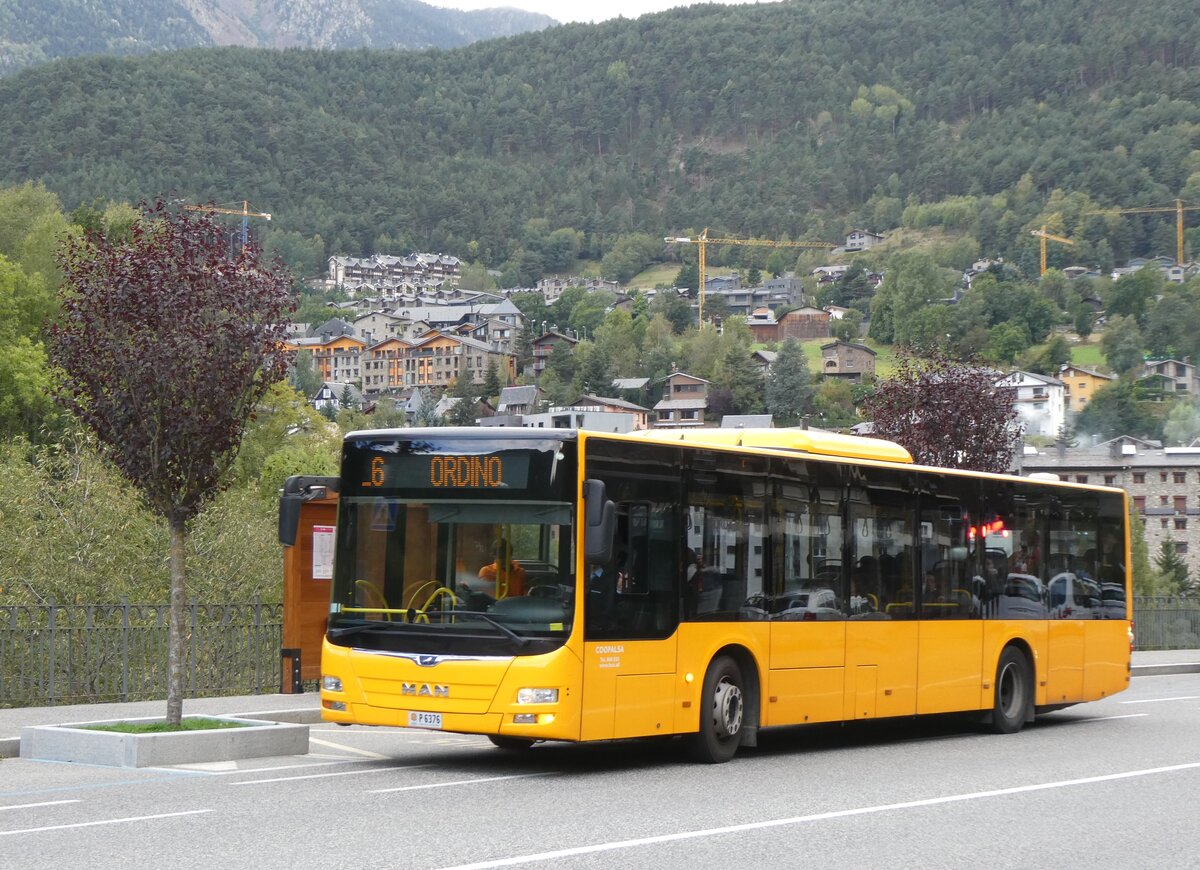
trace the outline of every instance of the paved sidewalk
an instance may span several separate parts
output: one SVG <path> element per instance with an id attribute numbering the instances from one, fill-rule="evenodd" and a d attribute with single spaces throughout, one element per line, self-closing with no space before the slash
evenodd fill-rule
<path id="1" fill-rule="evenodd" d="M 17 756 L 19 752 L 19 734 L 22 726 L 139 718 L 165 715 L 166 700 L 45 707 L 0 708 L 0 758 Z M 319 721 L 319 695 L 314 692 L 303 694 L 280 694 L 193 699 L 184 700 L 183 715 L 237 715 L 274 721 L 312 724 Z M 1136 651 L 1133 656 L 1133 677 L 1183 673 L 1200 673 L 1200 650 L 1173 650 L 1169 651 Z"/>

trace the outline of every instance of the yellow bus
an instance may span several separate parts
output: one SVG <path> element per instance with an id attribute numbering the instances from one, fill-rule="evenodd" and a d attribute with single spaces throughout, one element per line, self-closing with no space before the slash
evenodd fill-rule
<path id="1" fill-rule="evenodd" d="M 569 430 L 482 427 L 359 431 L 346 436 L 343 449 L 331 603 L 322 656 L 321 711 L 327 721 L 484 734 L 503 749 L 523 749 L 541 741 L 590 741 L 681 734 L 699 761 L 724 762 L 769 726 L 976 711 L 998 732 L 1016 732 L 1038 713 L 1108 696 L 1129 686 L 1131 650 L 1129 541 L 1125 493 L 1117 489 L 919 466 L 894 442 L 806 430 L 659 430 L 621 435 Z"/>

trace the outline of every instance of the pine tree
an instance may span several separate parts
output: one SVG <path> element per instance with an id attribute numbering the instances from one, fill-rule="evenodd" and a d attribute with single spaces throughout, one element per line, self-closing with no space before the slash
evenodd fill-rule
<path id="1" fill-rule="evenodd" d="M 463 397 L 453 405 L 446 419 L 447 425 L 458 426 L 475 426 L 478 407 L 477 401 L 471 397 Z"/>
<path id="2" fill-rule="evenodd" d="M 1155 560 L 1155 565 L 1162 579 L 1163 591 L 1168 594 L 1177 595 L 1186 592 L 1190 587 L 1190 579 L 1187 564 L 1178 553 L 1175 542 L 1169 535 L 1160 542 L 1160 551 Z"/>
<path id="3" fill-rule="evenodd" d="M 492 399 L 500 395 L 502 387 L 497 364 L 495 359 L 491 359 L 488 364 L 482 386 L 482 393 L 487 399 Z"/>
<path id="4" fill-rule="evenodd" d="M 802 419 L 812 413 L 815 388 L 802 345 L 796 338 L 789 338 L 782 346 L 767 375 L 765 390 L 766 410 L 774 416 L 777 424 L 789 426 L 798 424 Z"/>
<path id="5" fill-rule="evenodd" d="M 761 413 L 763 406 L 763 382 L 762 377 L 751 362 L 747 349 L 739 343 L 735 343 L 726 350 L 718 365 L 718 387 L 728 392 L 732 412 L 738 414 L 752 414 Z"/>

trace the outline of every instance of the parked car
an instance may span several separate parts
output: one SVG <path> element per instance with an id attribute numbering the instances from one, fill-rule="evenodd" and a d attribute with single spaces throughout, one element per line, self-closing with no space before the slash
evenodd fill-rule
<path id="1" fill-rule="evenodd" d="M 1016 573 L 1008 573 L 1002 592 L 996 601 L 996 616 L 1000 618 L 1027 619 L 1044 619 L 1047 614 L 1045 591 L 1040 579 L 1031 575 Z"/>
<path id="2" fill-rule="evenodd" d="M 834 590 L 825 588 L 799 590 L 776 597 L 770 603 L 771 618 L 779 620 L 796 620 L 811 621 L 843 619 L 845 615 L 840 607 Z"/>
<path id="3" fill-rule="evenodd" d="M 1051 618 L 1060 619 L 1090 619 L 1101 618 L 1101 590 L 1097 583 L 1080 575 L 1067 571 L 1055 575 L 1050 581 L 1047 587 L 1047 605 Z"/>

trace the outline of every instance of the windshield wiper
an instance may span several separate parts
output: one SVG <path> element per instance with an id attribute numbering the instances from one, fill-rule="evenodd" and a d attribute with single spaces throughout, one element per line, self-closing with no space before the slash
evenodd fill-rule
<path id="1" fill-rule="evenodd" d="M 469 615 L 478 617 L 499 630 L 506 635 L 520 646 L 526 646 L 530 641 L 530 639 L 522 636 L 507 626 L 491 617 L 484 612 L 455 609 L 451 610 L 441 611 L 443 616 Z"/>

